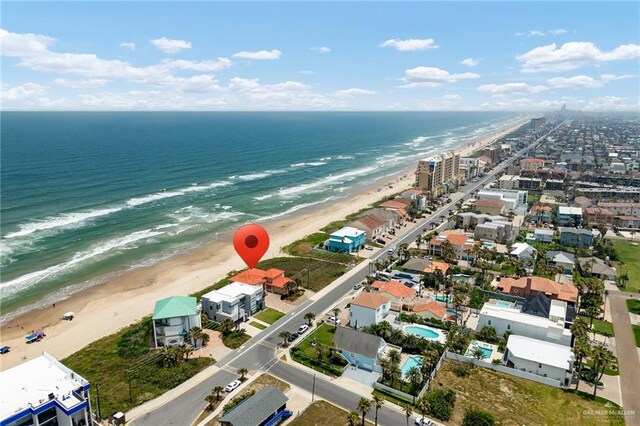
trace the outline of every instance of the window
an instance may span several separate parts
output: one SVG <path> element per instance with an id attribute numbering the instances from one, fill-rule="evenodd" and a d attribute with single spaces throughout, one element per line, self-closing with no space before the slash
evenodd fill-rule
<path id="1" fill-rule="evenodd" d="M 538 365 L 538 368 L 542 368 L 542 364 L 540 362 Z"/>
<path id="2" fill-rule="evenodd" d="M 491 326 L 491 320 L 488 320 L 488 325 Z"/>
<path id="3" fill-rule="evenodd" d="M 510 325 L 511 324 L 507 325 L 507 330 L 510 330 Z"/>

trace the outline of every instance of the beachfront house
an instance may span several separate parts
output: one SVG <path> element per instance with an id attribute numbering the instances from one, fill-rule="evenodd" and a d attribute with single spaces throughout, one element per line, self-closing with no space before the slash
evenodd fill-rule
<path id="1" fill-rule="evenodd" d="M 391 307 L 391 302 L 389 298 L 383 295 L 367 292 L 363 292 L 350 302 L 349 322 L 351 327 L 359 328 L 379 323 L 384 320 Z"/>
<path id="2" fill-rule="evenodd" d="M 470 261 L 474 259 L 474 256 L 472 252 L 474 246 L 480 243 L 471 238 L 469 238 L 463 235 L 454 234 L 444 235 L 440 234 L 430 240 L 427 244 L 427 249 L 430 255 L 443 257 L 442 246 L 445 240 L 448 240 L 451 245 L 457 259 Z"/>
<path id="3" fill-rule="evenodd" d="M 201 327 L 201 315 L 197 308 L 195 297 L 181 296 L 173 296 L 156 302 L 152 319 L 153 323 L 154 339 L 154 343 L 156 348 L 169 345 L 173 346 L 180 345 L 187 343 L 186 339 L 191 329 L 195 327 Z"/>
<path id="4" fill-rule="evenodd" d="M 379 238 L 385 233 L 387 229 L 385 225 L 385 222 L 374 215 L 364 215 L 347 224 L 347 227 L 358 229 L 364 231 L 366 236 L 366 240 L 370 241 L 374 241 Z"/>
<path id="5" fill-rule="evenodd" d="M 376 281 L 372 283 L 371 288 L 372 291 L 384 296 L 391 300 L 393 309 L 400 310 L 400 304 L 412 300 L 416 295 L 416 290 L 415 290 L 396 280 L 391 280 L 387 282 L 381 281 Z"/>
<path id="6" fill-rule="evenodd" d="M 576 248 L 589 248 L 593 243 L 593 235 L 590 230 L 564 227 L 559 228 L 560 238 L 560 243 L 563 245 Z"/>
<path id="7" fill-rule="evenodd" d="M 570 346 L 561 345 L 524 336 L 513 334 L 508 337 L 506 352 L 503 359 L 508 367 L 556 380 L 558 381 L 560 386 L 566 386 L 570 385 L 572 379 L 573 363 L 575 358 Z"/>
<path id="8" fill-rule="evenodd" d="M 478 327 L 478 331 L 484 326 L 493 327 L 498 335 L 502 336 L 507 332 L 563 345 L 570 346 L 572 334 L 569 329 L 564 328 L 567 306 L 566 302 L 556 300 L 551 302 L 551 311 L 547 318 L 537 315 L 532 315 L 522 311 L 518 305 L 509 304 L 509 306 L 503 306 L 498 302 L 490 301 L 484 304 L 479 314 Z"/>
<path id="9" fill-rule="evenodd" d="M 497 291 L 514 296 L 525 298 L 539 293 L 543 294 L 551 299 L 564 301 L 571 305 L 575 306 L 578 299 L 578 290 L 573 284 L 560 284 L 543 277 L 533 276 L 528 276 L 517 279 L 509 278 L 504 278 L 495 284 Z"/>
<path id="10" fill-rule="evenodd" d="M 344 227 L 330 234 L 329 238 L 325 243 L 325 249 L 332 252 L 351 253 L 356 252 L 365 246 L 366 233 L 362 230 L 351 227 Z"/>
<path id="11" fill-rule="evenodd" d="M 203 313 L 212 321 L 221 322 L 226 319 L 230 319 L 237 325 L 245 321 L 251 316 L 265 308 L 265 295 L 263 287 L 244 284 L 236 282 L 233 282 L 218 290 L 214 290 L 202 296 L 201 300 Z"/>
<path id="12" fill-rule="evenodd" d="M 87 426 L 91 425 L 90 383 L 77 373 L 68 368 L 44 351 L 42 355 L 0 372 L 0 426 L 23 426 L 32 425 Z"/>
<path id="13" fill-rule="evenodd" d="M 277 387 L 268 386 L 261 389 L 256 392 L 230 410 L 226 410 L 219 421 L 221 426 L 269 426 L 278 425 L 293 415 L 293 414 L 286 406 L 288 399 Z"/>
<path id="14" fill-rule="evenodd" d="M 346 327 L 338 326 L 334 335 L 333 341 L 340 352 L 350 365 L 369 371 L 381 372 L 381 369 L 378 362 L 383 356 L 388 345 L 381 337 Z"/>
<path id="15" fill-rule="evenodd" d="M 261 286 L 266 291 L 281 295 L 287 295 L 294 291 L 297 283 L 292 279 L 285 276 L 285 271 L 275 268 L 271 268 L 265 271 L 257 268 L 253 268 L 241 272 L 229 278 L 229 282 L 236 282 L 254 286 Z"/>

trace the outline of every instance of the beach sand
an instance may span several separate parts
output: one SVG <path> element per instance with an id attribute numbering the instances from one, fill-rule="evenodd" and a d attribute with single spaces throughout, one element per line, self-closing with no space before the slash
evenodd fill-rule
<path id="1" fill-rule="evenodd" d="M 230 232 L 222 235 L 220 239 L 197 248 L 190 252 L 175 256 L 153 265 L 125 272 L 105 283 L 77 292 L 67 299 L 48 307 L 23 314 L 3 324 L 0 330 L 1 345 L 11 346 L 11 352 L 0 356 L 0 370 L 6 369 L 37 356 L 46 351 L 58 359 L 66 357 L 99 338 L 113 333 L 151 313 L 157 300 L 176 295 L 186 295 L 200 290 L 225 277 L 228 272 L 242 269 L 246 266 L 233 250 Z M 263 259 L 281 255 L 281 248 L 286 245 L 318 230 L 330 222 L 343 219 L 350 213 L 366 207 L 386 196 L 395 194 L 411 187 L 414 182 L 415 163 L 410 168 L 364 187 L 344 198 L 313 206 L 262 224 L 270 234 L 271 244 Z M 524 120 L 494 133 L 477 138 L 457 150 L 464 157 L 519 127 L 529 120 Z M 40 342 L 25 344 L 24 336 L 33 330 L 44 330 L 47 336 Z M 76 313 L 72 321 L 62 321 L 62 314 L 69 311 Z M 393 188 L 389 188 L 388 183 L 393 183 Z"/>

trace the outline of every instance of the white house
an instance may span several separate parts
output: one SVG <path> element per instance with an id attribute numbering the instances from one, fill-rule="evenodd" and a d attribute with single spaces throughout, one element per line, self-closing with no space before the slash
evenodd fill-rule
<path id="1" fill-rule="evenodd" d="M 5 426 L 40 425 L 79 426 L 86 426 L 91 425 L 91 410 L 89 393 L 90 385 L 88 381 L 62 364 L 44 351 L 42 355 L 0 373 L 0 425 Z"/>
<path id="2" fill-rule="evenodd" d="M 558 304 L 564 304 L 566 312 L 566 302 L 558 301 L 554 301 L 556 305 L 552 304 L 552 308 L 548 318 L 546 318 L 522 312 L 519 307 L 512 307 L 500 306 L 491 302 L 484 303 L 479 315 L 478 329 L 487 326 L 493 327 L 498 335 L 503 335 L 508 331 L 514 334 L 525 336 L 535 339 L 542 340 L 570 347 L 572 334 L 569 329 L 564 328 L 565 320 L 565 316 L 561 308 Z"/>
<path id="3" fill-rule="evenodd" d="M 553 379 L 560 381 L 562 385 L 567 386 L 570 384 L 572 377 L 572 367 L 574 360 L 574 354 L 569 346 L 560 345 L 515 334 L 508 337 L 507 348 L 504 357 L 507 366 L 522 371 Z"/>
<path id="4" fill-rule="evenodd" d="M 382 358 L 387 350 L 392 348 L 401 351 L 401 348 L 387 344 L 381 337 L 346 327 L 337 327 L 333 340 L 343 357 L 352 365 L 365 370 L 380 372 L 379 360 Z"/>
<path id="5" fill-rule="evenodd" d="M 230 319 L 236 324 L 246 321 L 250 317 L 265 307 L 263 287 L 250 285 L 237 282 L 233 282 L 218 290 L 214 290 L 202 296 L 201 300 L 202 304 L 202 310 L 210 320 L 220 322 L 226 319 Z"/>
<path id="6" fill-rule="evenodd" d="M 533 233 L 528 233 L 526 237 L 526 241 L 533 241 L 549 243 L 553 242 L 554 234 L 554 230 L 539 229 L 535 229 Z"/>
<path id="7" fill-rule="evenodd" d="M 529 244 L 525 243 L 513 243 L 512 246 L 512 251 L 508 254 L 512 257 L 524 261 L 528 261 L 535 260 L 537 255 L 537 250 Z"/>
<path id="8" fill-rule="evenodd" d="M 349 317 L 351 326 L 360 328 L 381 322 L 390 310 L 391 306 L 391 301 L 389 298 L 379 294 L 367 292 L 364 292 L 351 301 Z"/>
<path id="9" fill-rule="evenodd" d="M 481 200 L 498 200 L 505 203 L 505 209 L 508 211 L 513 211 L 522 208 L 526 208 L 527 204 L 528 195 L 527 191 L 504 189 L 483 189 L 478 192 L 476 199 Z"/>
<path id="10" fill-rule="evenodd" d="M 186 338 L 190 330 L 195 327 L 201 327 L 201 316 L 196 304 L 196 297 L 174 296 L 156 302 L 153 317 L 154 337 L 155 347 L 170 345 L 181 345 L 186 342 Z"/>

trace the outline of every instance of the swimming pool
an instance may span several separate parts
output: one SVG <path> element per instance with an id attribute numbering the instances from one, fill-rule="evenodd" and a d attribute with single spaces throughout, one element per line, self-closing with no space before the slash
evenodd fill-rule
<path id="1" fill-rule="evenodd" d="M 430 327 L 422 325 L 409 325 L 404 327 L 405 332 L 410 333 L 423 338 L 431 340 L 436 340 L 445 339 L 442 333 Z"/>
<path id="2" fill-rule="evenodd" d="M 410 368 L 415 367 L 416 367 L 420 368 L 422 364 L 421 363 L 421 358 L 419 357 L 409 357 L 403 364 L 401 368 L 402 376 L 403 378 L 407 379 L 407 374 Z"/>
<path id="3" fill-rule="evenodd" d="M 480 349 L 481 353 L 482 351 L 481 359 L 486 359 L 490 358 L 493 352 L 493 348 L 488 348 L 481 345 L 480 345 L 478 341 L 472 340 L 465 354 L 465 356 L 471 357 L 475 357 L 474 353 L 476 349 Z"/>
<path id="4" fill-rule="evenodd" d="M 496 301 L 495 304 L 497 306 L 506 308 L 510 308 L 512 307 L 512 303 L 511 302 L 503 301 Z"/>
<path id="5" fill-rule="evenodd" d="M 454 315 L 459 319 L 463 318 L 461 317 L 463 316 L 459 313 L 453 310 L 448 309 L 446 310 L 446 314 L 447 316 L 452 315 Z"/>
<path id="6" fill-rule="evenodd" d="M 444 302 L 450 302 L 451 300 L 451 295 L 431 295 L 430 298 L 437 301 Z"/>

